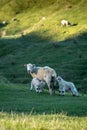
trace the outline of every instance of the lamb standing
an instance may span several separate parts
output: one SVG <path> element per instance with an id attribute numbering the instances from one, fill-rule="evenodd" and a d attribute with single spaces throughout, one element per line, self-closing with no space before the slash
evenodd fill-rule
<path id="1" fill-rule="evenodd" d="M 72 82 L 68 82 L 63 79 L 59 76 L 56 78 L 59 84 L 59 95 L 65 95 L 65 93 L 68 89 L 69 90 L 71 91 L 73 96 L 78 96 L 78 92 L 75 86 Z"/>
<path id="2" fill-rule="evenodd" d="M 50 94 L 51 96 L 54 92 L 56 80 L 57 75 L 54 69 L 51 68 L 47 66 L 43 67 L 37 67 L 33 64 L 32 64 L 28 63 L 30 64 L 26 64 L 23 66 L 27 67 L 27 71 L 33 78 L 37 78 L 38 79 L 46 82 L 49 89 Z"/>
<path id="3" fill-rule="evenodd" d="M 41 93 L 42 91 L 42 89 L 45 84 L 45 82 L 43 81 L 41 81 L 35 78 L 33 78 L 31 82 L 31 86 L 30 90 L 32 90 L 34 88 L 37 93 Z"/>

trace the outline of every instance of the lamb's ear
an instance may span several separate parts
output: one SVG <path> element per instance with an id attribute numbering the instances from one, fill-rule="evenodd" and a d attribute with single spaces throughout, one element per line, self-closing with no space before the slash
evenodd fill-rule
<path id="1" fill-rule="evenodd" d="M 24 64 L 25 67 L 27 67 L 27 64 Z"/>
<path id="2" fill-rule="evenodd" d="M 36 67 L 35 63 L 34 65 L 33 63 L 33 67 Z"/>

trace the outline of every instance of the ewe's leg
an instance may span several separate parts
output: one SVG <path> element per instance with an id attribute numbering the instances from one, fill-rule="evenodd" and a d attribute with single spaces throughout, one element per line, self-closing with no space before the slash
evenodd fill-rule
<path id="1" fill-rule="evenodd" d="M 53 94 L 55 89 L 54 88 L 54 81 L 53 80 L 55 79 L 52 79 L 51 75 L 47 75 L 49 76 L 45 77 L 45 82 L 46 82 L 49 89 L 50 96 L 51 95 Z"/>
<path id="2" fill-rule="evenodd" d="M 54 84 L 51 82 L 47 82 L 47 83 L 49 90 L 50 95 L 53 95 L 55 92 Z"/>
<path id="3" fill-rule="evenodd" d="M 55 94 L 55 88 L 56 84 L 55 86 L 54 81 L 51 81 L 50 86 L 52 90 L 52 94 Z"/>
<path id="4" fill-rule="evenodd" d="M 52 87 L 51 89 L 50 85 L 51 87 L 50 82 L 47 82 L 47 84 L 49 91 L 49 92 L 51 96 L 53 92 L 52 91 Z"/>

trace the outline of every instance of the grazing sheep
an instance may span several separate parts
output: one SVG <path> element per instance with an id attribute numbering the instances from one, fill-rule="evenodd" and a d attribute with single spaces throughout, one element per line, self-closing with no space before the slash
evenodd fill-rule
<path id="1" fill-rule="evenodd" d="M 15 17 L 11 19 L 13 20 L 11 21 L 17 21 L 17 18 Z"/>
<path id="2" fill-rule="evenodd" d="M 6 35 L 6 31 L 2 31 L 1 34 L 2 37 L 5 37 Z"/>
<path id="3" fill-rule="evenodd" d="M 46 17 L 42 17 L 42 20 L 46 20 Z"/>
<path id="4" fill-rule="evenodd" d="M 65 95 L 65 93 L 68 89 L 69 90 L 72 92 L 73 96 L 78 96 L 78 92 L 75 86 L 72 82 L 68 82 L 64 80 L 59 76 L 55 79 L 57 79 L 59 86 L 59 95 Z"/>
<path id="5" fill-rule="evenodd" d="M 30 75 L 34 78 L 37 78 L 38 79 L 46 82 L 49 89 L 50 94 L 51 96 L 54 92 L 56 80 L 57 75 L 54 69 L 51 68 L 47 66 L 43 67 L 37 67 L 33 64 L 26 64 L 23 66 L 27 67 L 27 72 L 31 74 Z"/>
<path id="6" fill-rule="evenodd" d="M 34 88 L 37 93 L 41 93 L 42 91 L 42 89 L 45 84 L 45 82 L 43 81 L 38 80 L 40 79 L 34 78 L 33 78 L 31 82 L 31 86 L 30 90 L 32 90 Z"/>
<path id="7" fill-rule="evenodd" d="M 61 23 L 61 25 L 66 26 L 70 26 L 72 24 L 70 22 L 66 20 L 62 20 Z"/>
<path id="8" fill-rule="evenodd" d="M 2 24 L 5 25 L 7 24 L 7 21 L 2 21 Z"/>

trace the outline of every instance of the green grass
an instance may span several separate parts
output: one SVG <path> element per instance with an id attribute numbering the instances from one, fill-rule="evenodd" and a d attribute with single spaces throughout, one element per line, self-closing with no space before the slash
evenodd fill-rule
<path id="1" fill-rule="evenodd" d="M 87 15 L 87 0 L 68 0 L 70 1 L 65 0 L 59 1 L 61 0 L 51 0 L 47 1 L 43 0 L 35 1 L 37 0 L 28 0 L 24 1 L 12 0 L 3 0 L 0 4 L 0 130 L 87 130 L 87 79 L 86 81 L 87 75 Z M 55 96 L 50 96 L 48 91 L 46 88 L 42 94 L 37 94 L 33 91 L 29 91 L 31 76 L 27 74 L 26 69 L 24 66 L 25 63 L 33 63 L 39 66 L 49 66 L 55 69 L 58 75 L 62 76 L 65 80 L 74 82 L 81 96 L 79 97 L 74 97 L 67 93 L 65 97 L 60 97 L 58 94 L 58 88 L 56 88 L 56 92 Z M 62 19 L 66 19 L 76 26 L 66 27 L 62 27 L 60 23 Z M 2 26 L 1 22 L 5 20 L 9 23 L 5 26 Z M 12 21 L 13 16 L 17 18 L 17 21 Z M 3 31 L 6 31 L 6 36 L 2 36 Z M 47 19 L 42 20 L 43 16 Z M 24 36 L 20 35 L 24 33 Z"/>
<path id="2" fill-rule="evenodd" d="M 0 86 L 0 111 L 7 112 L 11 112 L 11 111 L 15 112 L 19 112 L 30 113 L 32 111 L 34 113 L 44 113 L 48 114 L 55 113 L 62 113 L 62 112 L 68 115 L 73 116 L 86 116 L 87 114 L 86 107 L 87 109 L 87 96 L 85 95 L 78 97 L 74 97 L 70 95 L 66 94 L 66 96 L 64 97 L 58 96 L 58 92 L 57 90 L 55 96 L 50 96 L 48 90 L 45 90 L 42 94 L 38 94 L 33 91 L 33 92 L 29 90 L 29 86 L 21 85 L 16 85 L 6 84 L 8 85 L 3 84 L 1 85 Z"/>
<path id="3" fill-rule="evenodd" d="M 86 126 L 87 120 L 87 109 L 86 111 L 87 105 L 87 95 L 85 95 L 78 97 L 74 97 L 68 94 L 67 93 L 65 97 L 61 97 L 59 96 L 57 90 L 55 96 L 50 96 L 48 90 L 43 90 L 45 91 L 41 94 L 34 93 L 36 92 L 34 91 L 29 91 L 29 87 L 31 86 L 25 85 L 1 84 L 0 85 L 0 129 L 9 130 L 13 130 L 11 129 L 18 130 L 29 130 L 27 129 L 34 130 L 49 130 L 53 129 L 55 130 L 59 129 L 63 130 L 67 129 L 68 130 L 86 130 L 87 128 L 87 124 Z"/>

